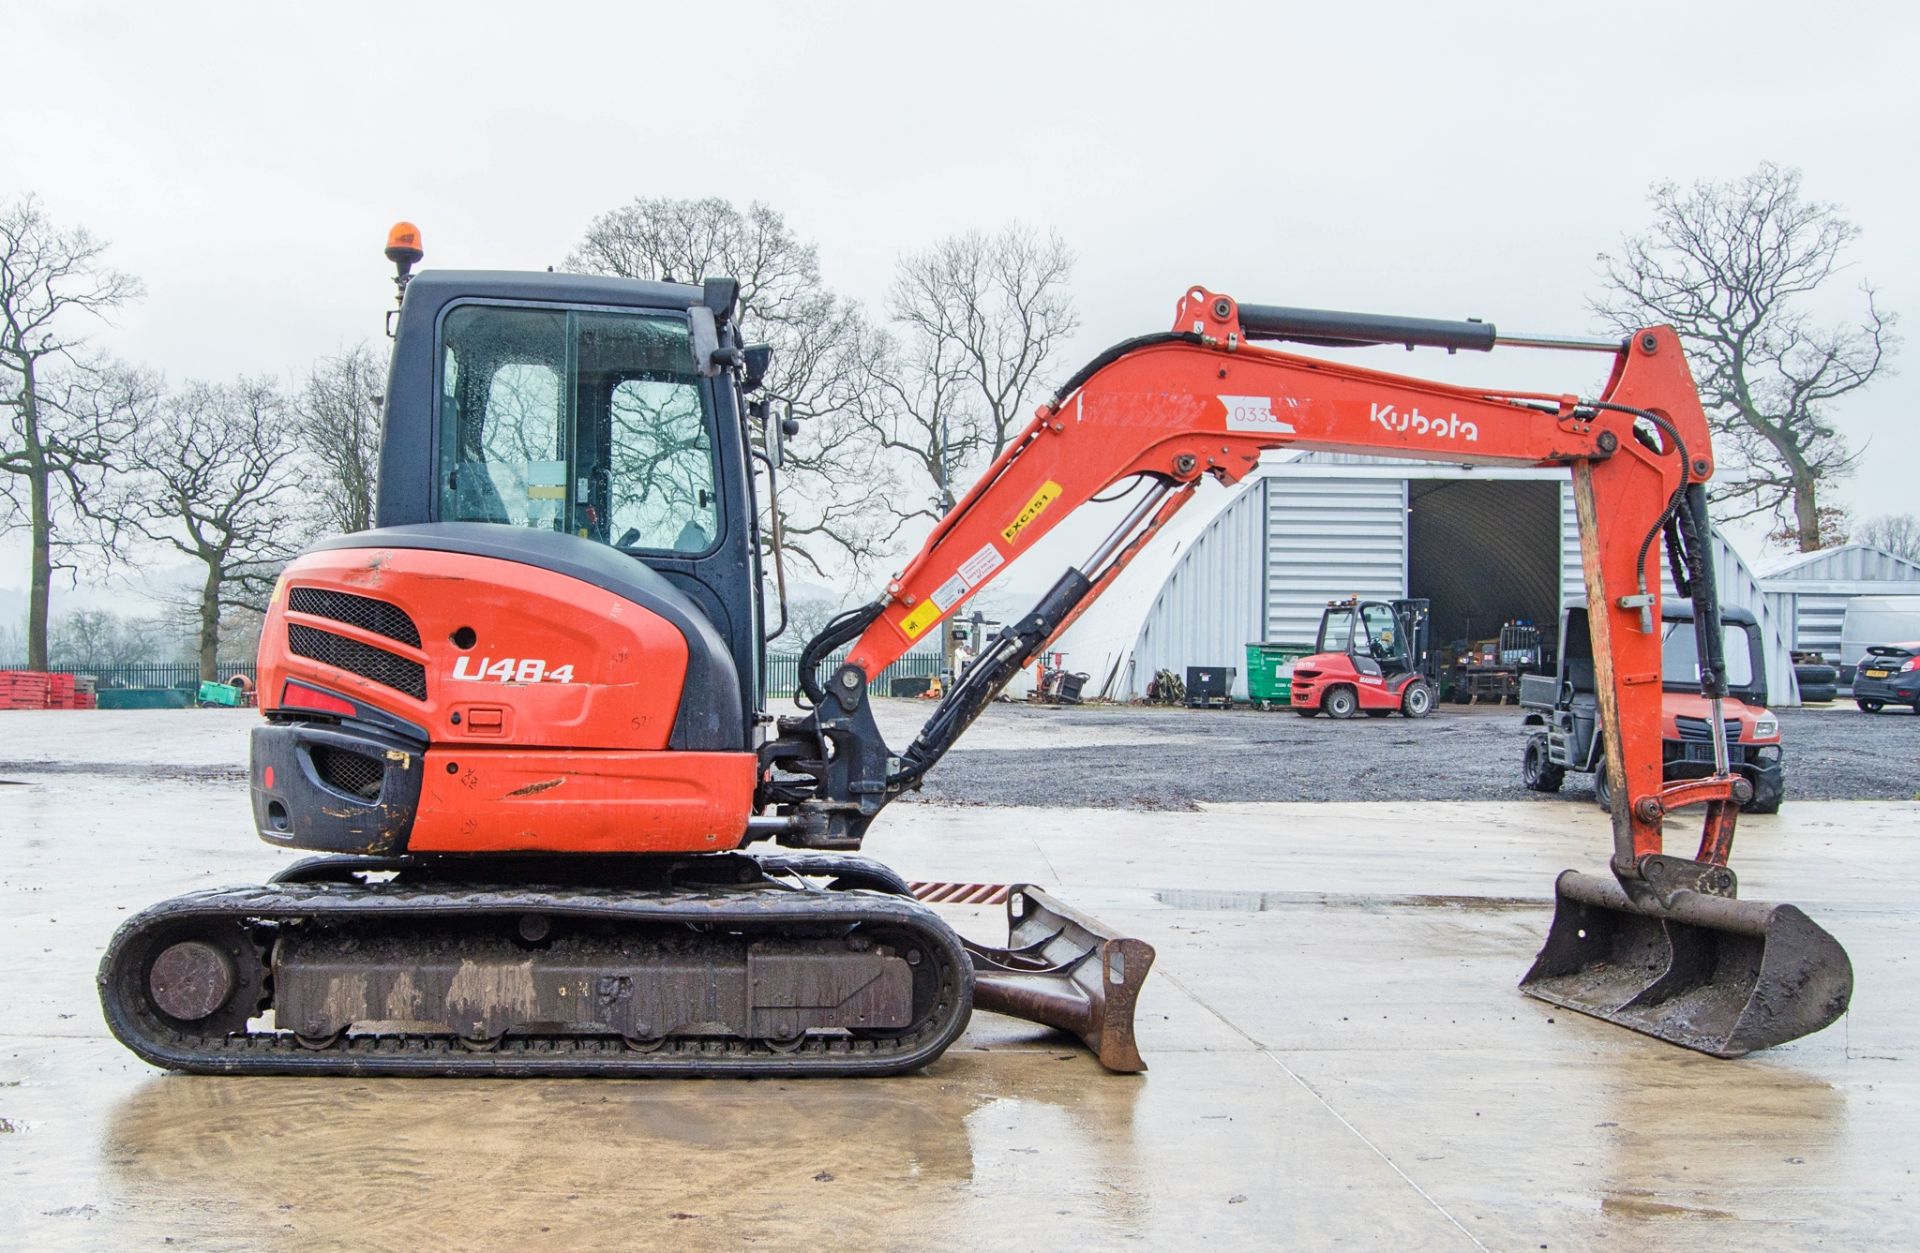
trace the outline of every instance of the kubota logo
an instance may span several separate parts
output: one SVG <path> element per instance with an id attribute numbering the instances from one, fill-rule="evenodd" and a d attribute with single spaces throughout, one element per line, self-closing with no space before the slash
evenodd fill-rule
<path id="1" fill-rule="evenodd" d="M 1430 417 L 1421 413 L 1417 406 L 1408 413 L 1399 413 L 1394 405 L 1375 402 L 1371 407 L 1370 420 L 1390 431 L 1434 436 L 1438 438 L 1466 442 L 1477 442 L 1478 436 L 1477 424 L 1471 421 L 1462 421 L 1454 413 L 1442 418 Z"/>
<path id="2" fill-rule="evenodd" d="M 457 658 L 451 677 L 455 680 L 472 681 L 491 681 L 503 683 L 573 682 L 573 664 L 551 667 L 546 660 L 537 658 L 505 658 L 495 661 L 489 658 L 475 658 L 469 654 Z"/>

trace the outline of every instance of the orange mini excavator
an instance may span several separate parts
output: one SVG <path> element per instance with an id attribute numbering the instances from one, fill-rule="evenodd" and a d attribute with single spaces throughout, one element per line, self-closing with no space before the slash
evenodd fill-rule
<path id="1" fill-rule="evenodd" d="M 770 352 L 741 340 L 731 279 L 696 286 L 547 273 L 413 271 L 419 235 L 406 226 L 389 243 L 401 282 L 378 487 L 379 528 L 317 544 L 284 569 L 264 627 L 250 791 L 259 835 L 274 846 L 320 851 L 261 886 L 196 892 L 151 907 L 122 926 L 103 958 L 98 984 L 113 1033 L 150 1063 L 194 1072 L 389 1075 L 853 1075 L 907 1072 L 940 1056 L 979 1006 L 1075 1031 L 1114 1070 L 1139 1070 L 1132 1009 L 1154 953 L 1024 884 L 1012 887 L 1005 948 L 964 942 L 888 868 L 853 854 L 886 804 L 920 781 L 1003 686 L 1065 628 L 1208 477 L 1232 484 L 1274 448 L 1316 448 L 1458 462 L 1570 467 L 1580 523 L 1615 839 L 1610 878 L 1564 873 L 1549 940 L 1522 987 L 1530 994 L 1707 1052 L 1732 1056 L 1823 1028 L 1847 1007 L 1852 973 L 1842 948 L 1794 907 L 1738 900 L 1728 858 L 1744 782 L 1728 770 L 1724 740 L 1709 778 L 1661 781 L 1661 560 L 1693 603 L 1707 698 L 1725 688 L 1703 486 L 1715 470 L 1709 435 L 1679 342 L 1664 326 L 1605 342 L 1501 336 L 1492 325 L 1249 305 L 1197 287 L 1182 293 L 1172 329 L 1114 345 L 1061 386 L 875 601 L 834 620 L 802 650 L 800 716 L 768 713 L 761 561 L 779 539 L 761 531 L 791 421 L 764 391 Z M 904 750 L 884 742 L 869 704 L 869 682 L 1064 518 L 1128 480 L 1135 495 L 1112 534 L 984 649 Z M 1599 399 L 1451 386 L 1255 346 L 1259 340 L 1486 350 L 1502 345 L 1607 352 L 1613 373 Z M 1705 831 L 1693 857 L 1663 852 L 1663 823 L 1682 806 L 1702 806 Z"/>

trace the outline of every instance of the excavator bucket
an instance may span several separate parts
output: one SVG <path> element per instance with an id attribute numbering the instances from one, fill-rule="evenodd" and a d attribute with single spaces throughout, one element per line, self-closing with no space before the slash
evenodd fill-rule
<path id="1" fill-rule="evenodd" d="M 1613 880 L 1567 870 L 1556 882 L 1556 911 L 1545 945 L 1519 987 L 1530 996 L 1718 1057 L 1737 1057 L 1818 1031 L 1834 1022 L 1848 1007 L 1852 989 L 1851 961 L 1838 942 L 1797 907 L 1683 890 L 1672 893 L 1664 906 L 1658 899 L 1634 900 Z"/>
<path id="2" fill-rule="evenodd" d="M 1135 1041 L 1134 1018 L 1137 997 L 1156 955 L 1153 947 L 1141 940 L 1122 937 L 1029 884 L 1013 884 L 1006 896 L 1010 937 L 1006 948 L 991 948 L 963 940 L 975 967 L 974 1007 L 1070 1031 L 1081 1039 L 1108 1070 L 1129 1073 L 1146 1070 Z"/>

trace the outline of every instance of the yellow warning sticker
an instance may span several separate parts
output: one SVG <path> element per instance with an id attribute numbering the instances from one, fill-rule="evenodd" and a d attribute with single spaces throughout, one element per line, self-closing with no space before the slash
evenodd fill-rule
<path id="1" fill-rule="evenodd" d="M 1016 517 L 1002 532 L 1003 539 L 1010 543 L 1015 541 L 1019 534 L 1055 500 L 1062 494 L 1063 488 L 1056 482 L 1050 480 L 1045 482 Z"/>
<path id="2" fill-rule="evenodd" d="M 936 602 L 930 599 L 923 602 L 901 620 L 900 627 L 910 640 L 916 639 L 938 620 L 942 611 Z"/>

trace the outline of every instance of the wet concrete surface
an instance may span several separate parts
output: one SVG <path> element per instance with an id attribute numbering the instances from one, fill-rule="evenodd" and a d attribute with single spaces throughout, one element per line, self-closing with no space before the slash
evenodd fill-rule
<path id="1" fill-rule="evenodd" d="M 1513 989 L 1544 934 L 1553 873 L 1604 865 L 1605 818 L 1583 804 L 1216 804 L 1190 812 L 902 806 L 878 823 L 868 850 L 916 879 L 1034 881 L 1159 949 L 1138 1020 L 1146 1076 L 1108 1076 L 1067 1038 L 982 1013 L 958 1047 L 922 1074 L 888 1081 L 678 1082 L 219 1079 L 159 1075 L 106 1036 L 91 983 L 100 948 L 127 911 L 191 887 L 260 880 L 288 858 L 253 839 L 237 783 L 173 771 L 217 765 L 222 741 L 244 744 L 244 714 L 117 714 L 70 739 L 83 714 L 0 715 L 0 760 L 57 754 L 151 766 L 150 774 L 9 771 L 0 798 L 0 1243 L 21 1247 L 266 1249 L 442 1243 L 537 1247 L 1080 1248 L 1908 1248 L 1920 1242 L 1912 1195 L 1920 1151 L 1917 919 L 1907 886 L 1920 875 L 1920 804 L 1808 802 L 1740 825 L 1743 895 L 1800 903 L 1851 950 L 1858 986 L 1852 1013 L 1825 1032 L 1737 1063 L 1705 1058 L 1524 998 Z M 966 933 L 997 940 L 997 909 L 951 910 Z"/>

